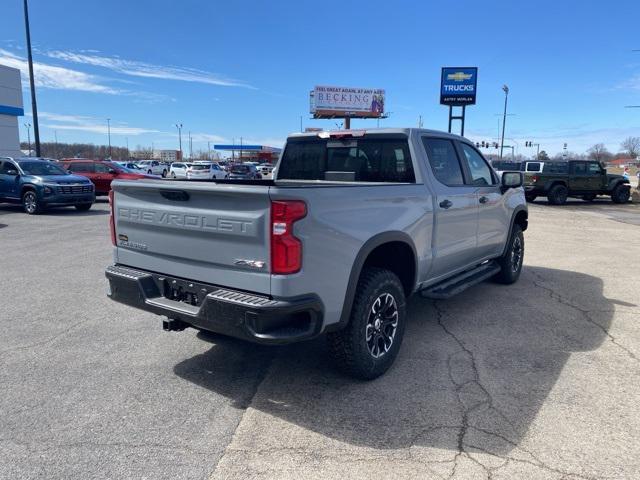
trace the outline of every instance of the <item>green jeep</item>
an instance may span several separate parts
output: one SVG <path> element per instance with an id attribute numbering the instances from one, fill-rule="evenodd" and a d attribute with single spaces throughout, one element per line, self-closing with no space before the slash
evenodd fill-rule
<path id="1" fill-rule="evenodd" d="M 550 204 L 557 205 L 564 204 L 568 197 L 581 198 L 586 201 L 592 201 L 599 195 L 610 196 L 614 203 L 627 203 L 631 194 L 629 180 L 620 175 L 608 174 L 604 166 L 599 161 L 585 160 L 571 160 L 564 162 L 528 162 L 524 177 L 525 198 L 530 202 L 539 196 L 546 196 Z"/>

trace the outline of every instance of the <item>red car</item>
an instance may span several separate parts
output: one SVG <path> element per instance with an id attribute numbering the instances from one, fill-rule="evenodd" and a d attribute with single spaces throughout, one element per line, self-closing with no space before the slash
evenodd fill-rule
<path id="1" fill-rule="evenodd" d="M 100 160 L 82 159 L 62 159 L 60 163 L 65 169 L 75 174 L 89 178 L 95 186 L 96 195 L 105 195 L 109 193 L 111 182 L 115 179 L 132 179 L 157 178 L 157 177 L 145 174 L 134 172 L 113 162 Z"/>

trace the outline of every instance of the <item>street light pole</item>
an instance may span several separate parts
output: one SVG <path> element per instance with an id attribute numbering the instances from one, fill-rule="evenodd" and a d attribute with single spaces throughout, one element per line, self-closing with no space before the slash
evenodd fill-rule
<path id="1" fill-rule="evenodd" d="M 108 143 L 109 159 L 112 159 L 112 151 L 110 133 L 110 118 L 107 118 L 108 132 Z"/>
<path id="2" fill-rule="evenodd" d="M 189 142 L 189 159 L 191 160 L 193 155 L 192 154 L 192 140 L 191 133 L 189 130 L 188 134 Z"/>
<path id="3" fill-rule="evenodd" d="M 30 131 L 31 125 L 30 123 L 26 123 L 23 125 L 27 128 L 28 134 L 28 148 L 29 152 L 28 156 L 31 156 L 31 148 Z"/>
<path id="4" fill-rule="evenodd" d="M 505 127 L 506 123 L 507 107 L 507 102 L 509 90 L 507 84 L 503 85 L 502 89 L 505 93 L 504 111 L 503 116 L 502 131 L 501 140 L 500 159 L 502 160 L 503 156 L 504 142 Z"/>
<path id="5" fill-rule="evenodd" d="M 179 136 L 179 144 L 180 160 L 184 160 L 182 158 L 182 147 L 181 136 L 181 132 L 183 125 L 180 123 L 176 124 L 175 123 L 176 128 L 177 128 Z"/>
<path id="6" fill-rule="evenodd" d="M 24 0 L 24 11 L 26 35 L 28 58 L 28 62 L 32 107 L 32 113 L 34 125 L 34 136 L 36 148 L 36 156 L 41 157 L 41 151 L 39 131 L 39 127 L 36 96 L 33 66 L 29 19 L 28 14 L 28 5 L 27 0 Z"/>

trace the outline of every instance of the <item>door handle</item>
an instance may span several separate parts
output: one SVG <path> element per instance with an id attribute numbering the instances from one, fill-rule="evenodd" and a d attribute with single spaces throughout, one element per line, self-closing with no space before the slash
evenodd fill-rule
<path id="1" fill-rule="evenodd" d="M 481 196 L 479 199 L 479 201 L 482 205 L 483 204 L 487 203 L 489 199 L 485 196 Z"/>
<path id="2" fill-rule="evenodd" d="M 450 200 L 447 199 L 440 202 L 439 205 L 441 208 L 446 209 L 450 208 L 453 204 Z"/>

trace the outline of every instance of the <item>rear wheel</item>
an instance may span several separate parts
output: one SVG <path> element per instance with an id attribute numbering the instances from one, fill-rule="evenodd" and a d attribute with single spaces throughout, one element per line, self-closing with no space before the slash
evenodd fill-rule
<path id="1" fill-rule="evenodd" d="M 150 168 L 147 172 L 147 174 L 151 175 L 152 174 L 152 170 Z"/>
<path id="2" fill-rule="evenodd" d="M 568 196 L 568 189 L 563 185 L 554 185 L 550 190 L 547 196 L 549 203 L 556 205 L 560 205 L 565 204 Z"/>
<path id="3" fill-rule="evenodd" d="M 614 190 L 611 195 L 611 198 L 613 202 L 618 204 L 627 203 L 630 197 L 630 189 L 628 185 L 619 184 Z"/>
<path id="4" fill-rule="evenodd" d="M 403 287 L 397 276 L 390 271 L 379 268 L 367 267 L 363 271 L 359 280 L 348 325 L 340 331 L 327 334 L 329 349 L 338 367 L 346 373 L 360 379 L 373 379 L 385 373 L 395 360 L 401 345 L 406 324 L 406 301 Z"/>
<path id="5" fill-rule="evenodd" d="M 505 284 L 511 284 L 517 281 L 522 271 L 524 255 L 524 236 L 520 225 L 515 224 L 505 253 L 497 261 L 501 268 L 501 270 L 494 278 L 497 282 Z"/>
<path id="6" fill-rule="evenodd" d="M 587 202 L 591 202 L 595 200 L 596 196 L 595 194 L 588 194 L 582 196 L 582 199 Z"/>
<path id="7" fill-rule="evenodd" d="M 164 169 L 162 173 L 162 177 L 165 178 L 167 177 L 167 173 L 168 173 L 166 169 Z"/>
<path id="8" fill-rule="evenodd" d="M 92 203 L 86 203 L 84 204 L 79 204 L 75 205 L 75 208 L 79 211 L 87 211 L 91 209 L 92 205 Z"/>
<path id="9" fill-rule="evenodd" d="M 175 172 L 171 172 L 171 176 L 174 180 L 176 177 L 176 176 Z"/>
<path id="10" fill-rule="evenodd" d="M 22 203 L 24 211 L 29 215 L 33 215 L 41 213 L 44 209 L 40 201 L 37 196 L 36 192 L 32 190 L 28 190 L 23 193 L 22 199 Z"/>

